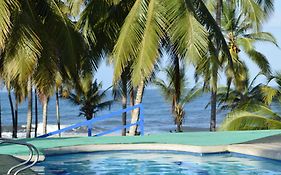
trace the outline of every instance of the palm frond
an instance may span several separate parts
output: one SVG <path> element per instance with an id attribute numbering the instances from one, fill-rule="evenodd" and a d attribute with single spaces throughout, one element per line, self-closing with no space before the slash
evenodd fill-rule
<path id="1" fill-rule="evenodd" d="M 171 27 L 169 28 L 168 32 L 171 37 L 172 42 L 175 47 L 175 52 L 183 57 L 187 60 L 195 63 L 202 57 L 203 53 L 207 51 L 208 45 L 208 36 L 207 32 L 204 27 L 194 16 L 194 11 L 191 11 L 192 6 L 188 8 L 188 5 L 193 6 L 194 5 L 190 2 L 187 3 L 182 1 L 177 0 L 175 1 L 169 1 L 166 6 L 168 7 L 167 11 L 168 11 L 167 17 L 169 22 L 171 23 Z"/>
<path id="2" fill-rule="evenodd" d="M 5 42 L 8 37 L 9 36 L 12 25 L 11 17 L 14 10 L 17 11 L 19 10 L 19 4 L 18 0 L 2 0 L 0 3 L 0 48 L 3 49 L 5 45 Z"/>
<path id="3" fill-rule="evenodd" d="M 134 86 L 137 86 L 140 82 L 148 77 L 152 74 L 153 70 L 158 58 L 160 57 L 159 49 L 161 40 L 164 35 L 165 21 L 164 12 L 164 8 L 161 2 L 154 0 L 150 0 L 146 8 L 146 19 L 141 19 L 143 24 L 145 24 L 144 28 L 139 30 L 141 33 L 141 40 L 138 44 L 138 51 L 137 56 L 133 63 L 132 68 L 132 82 Z"/>
<path id="4" fill-rule="evenodd" d="M 243 13 L 247 18 L 251 19 L 253 26 L 256 31 L 259 31 L 260 28 L 262 23 L 266 18 L 266 15 L 263 10 L 260 6 L 256 1 L 257 0 L 240 0 L 238 1 L 237 1 L 241 8 Z"/>
<path id="5" fill-rule="evenodd" d="M 261 92 L 263 97 L 263 101 L 266 105 L 270 105 L 274 97 L 276 97 L 277 93 L 278 95 L 278 90 L 274 88 L 267 86 L 262 86 L 260 89 Z"/>
<path id="6" fill-rule="evenodd" d="M 164 82 L 164 80 L 159 79 L 155 79 L 153 82 L 161 91 L 163 94 L 166 100 L 170 100 L 168 101 L 172 100 L 173 92 L 172 88 Z"/>
<path id="7" fill-rule="evenodd" d="M 255 0 L 263 10 L 264 11 L 266 16 L 270 16 L 274 10 L 274 0 Z"/>
<path id="8" fill-rule="evenodd" d="M 271 33 L 265 32 L 255 32 L 257 33 L 252 33 L 244 35 L 244 37 L 252 39 L 256 41 L 264 41 L 269 42 L 275 44 L 278 48 L 278 44 L 276 39 Z"/>
<path id="9" fill-rule="evenodd" d="M 219 129 L 220 130 L 224 131 L 227 130 L 248 130 L 267 129 L 280 129 L 281 127 L 281 122 L 280 122 L 276 120 L 269 119 L 260 115 L 244 111 L 236 111 L 227 115 L 226 119 L 223 121 Z"/>
<path id="10" fill-rule="evenodd" d="M 261 53 L 255 50 L 250 50 L 246 52 L 249 56 L 256 64 L 261 70 L 263 74 L 267 75 L 271 73 L 271 70 L 270 65 L 266 57 Z"/>
<path id="11" fill-rule="evenodd" d="M 186 6 L 188 6 L 188 8 L 194 9 L 195 15 L 196 13 L 196 18 L 201 24 L 207 28 L 210 33 L 212 33 L 217 45 L 220 46 L 216 49 L 221 49 L 224 54 L 225 54 L 229 61 L 230 66 L 232 69 L 232 63 L 233 65 L 231 58 L 231 54 L 230 54 L 228 46 L 225 40 L 225 38 L 221 31 L 221 29 L 217 24 L 217 23 L 210 13 L 202 0 L 193 0 L 191 5 L 190 2 L 192 1 L 185 0 L 186 4 L 190 4 Z"/>
<path id="12" fill-rule="evenodd" d="M 141 39 L 141 35 L 140 28 L 143 28 L 141 22 L 144 19 L 138 19 L 140 18 L 144 18 L 145 10 L 145 6 L 148 6 L 141 0 L 136 0 L 136 1 L 127 17 L 126 18 L 124 23 L 121 29 L 120 34 L 114 48 L 112 56 L 114 61 L 114 82 L 116 82 L 120 78 L 123 71 L 134 58 L 136 58 L 137 54 L 137 46 L 138 46 Z"/>
<path id="13" fill-rule="evenodd" d="M 188 103 L 194 100 L 200 96 L 204 93 L 204 90 L 203 89 L 198 87 L 198 85 L 195 86 L 190 90 L 186 96 L 182 98 L 181 103 L 181 104 L 185 105 L 183 104 Z"/>

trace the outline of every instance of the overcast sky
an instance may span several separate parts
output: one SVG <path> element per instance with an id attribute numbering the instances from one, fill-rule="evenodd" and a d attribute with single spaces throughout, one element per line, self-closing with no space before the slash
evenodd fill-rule
<path id="1" fill-rule="evenodd" d="M 281 71 L 281 49 L 274 46 L 274 45 L 266 43 L 257 43 L 256 46 L 257 46 L 257 50 L 264 54 L 268 59 L 272 68 L 273 72 L 277 71 Z M 269 32 L 273 34 L 276 38 L 280 47 L 281 47 L 281 2 L 280 0 L 276 0 L 275 3 L 275 11 L 274 13 L 266 24 L 264 25 L 263 30 L 265 32 Z M 110 66 L 108 66 L 104 63 L 102 63 L 95 77 L 99 80 L 97 81 L 102 81 L 103 83 L 103 89 L 108 87 L 111 86 L 112 82 L 113 72 L 113 68 Z M 245 59 L 250 71 L 251 77 L 254 77 L 259 71 L 259 70 L 252 62 L 247 59 Z M 193 83 L 193 70 L 194 69 L 190 68 L 190 71 L 187 72 L 188 78 L 191 83 L 191 87 Z M 225 79 L 223 75 L 221 75 L 221 79 L 220 84 L 224 84 L 225 83 Z M 164 77 L 162 76 L 164 75 L 160 74 L 157 76 Z M 261 79 L 257 81 L 264 81 Z"/>

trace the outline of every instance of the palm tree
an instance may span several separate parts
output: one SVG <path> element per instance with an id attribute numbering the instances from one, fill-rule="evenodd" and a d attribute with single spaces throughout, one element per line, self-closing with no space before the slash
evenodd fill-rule
<path id="1" fill-rule="evenodd" d="M 229 100 L 225 102 L 223 108 L 228 108 L 232 111 L 227 115 L 225 119 L 221 125 L 220 130 L 242 130 L 265 129 L 281 129 L 281 116 L 270 109 L 270 105 L 273 100 L 279 103 L 281 98 L 281 77 L 281 73 L 277 72 L 269 78 L 269 82 L 273 80 L 277 83 L 278 87 L 276 88 L 268 87 L 270 86 L 260 84 L 254 87 L 248 85 L 247 91 L 243 94 L 243 98 L 239 98 L 241 96 L 238 91 L 230 91 Z M 231 102 L 235 105 L 230 105 Z M 253 85 L 253 82 L 249 84 Z"/>
<path id="2" fill-rule="evenodd" d="M 97 79 L 93 82 L 92 78 L 93 78 L 91 74 L 88 74 L 80 78 L 78 86 L 75 88 L 75 92 L 70 91 L 65 89 L 62 93 L 62 98 L 69 99 L 73 104 L 81 106 L 80 107 L 80 115 L 84 116 L 87 120 L 90 120 L 95 117 L 95 114 L 101 110 L 106 109 L 104 108 L 109 108 L 113 102 L 113 100 L 105 100 L 106 94 L 106 93 L 110 88 L 107 89 L 101 92 L 102 85 L 101 83 L 97 83 Z M 91 133 L 91 129 L 89 129 L 87 133 Z"/>
<path id="3" fill-rule="evenodd" d="M 218 2 L 217 0 L 205 0 L 205 2 L 207 6 L 210 11 L 215 13 L 218 12 L 217 9 L 221 9 L 224 11 L 224 6 L 235 6 L 246 18 L 251 19 L 252 23 L 250 24 L 252 29 L 256 30 L 254 31 L 259 31 L 262 25 L 270 16 L 274 10 L 274 0 L 222 0 L 222 2 Z M 218 3 L 223 6 L 223 8 L 220 8 L 220 7 Z"/>
<path id="4" fill-rule="evenodd" d="M 13 127 L 13 134 L 14 138 L 17 138 L 18 120 L 18 105 L 22 103 L 26 98 L 27 93 L 26 90 L 27 90 L 26 87 L 26 83 L 20 84 L 16 83 L 18 82 L 16 80 L 14 85 L 13 83 L 14 89 L 15 103 L 14 116 L 15 118 L 14 119 L 15 123 Z"/>
<path id="5" fill-rule="evenodd" d="M 112 63 L 114 58 L 111 58 L 107 56 L 112 52 L 114 44 L 116 43 L 117 37 L 125 18 L 129 12 L 134 2 L 130 0 L 116 1 L 112 0 L 86 1 L 79 1 L 69 0 L 69 4 L 71 11 L 71 15 L 75 16 L 79 15 L 79 19 L 77 23 L 77 28 L 79 28 L 91 49 L 91 56 L 96 58 L 97 61 L 106 56 L 109 58 L 109 62 Z M 122 100 L 122 107 L 123 109 L 127 107 L 127 100 L 128 84 L 130 80 L 127 74 L 129 72 L 127 71 L 122 74 L 120 83 L 114 83 L 115 90 L 121 92 L 119 95 Z M 127 113 L 122 113 L 122 121 L 123 125 L 126 125 L 126 117 Z M 85 6 L 84 11 L 80 12 L 81 8 L 81 4 Z M 126 135 L 126 130 L 125 127 L 122 131 L 122 135 Z"/>
<path id="6" fill-rule="evenodd" d="M 275 44 L 277 46 L 276 40 L 271 34 L 267 32 L 257 31 L 253 31 L 252 24 L 252 20 L 246 17 L 241 13 L 238 12 L 234 5 L 225 5 L 224 9 L 223 28 L 225 34 L 227 39 L 234 66 L 234 68 L 238 74 L 233 74 L 228 68 L 228 64 L 226 67 L 226 74 L 229 80 L 230 81 L 234 80 L 234 84 L 238 87 L 245 79 L 246 77 L 243 70 L 245 66 L 242 60 L 241 54 L 238 54 L 242 51 L 258 66 L 263 74 L 268 75 L 271 73 L 270 66 L 268 61 L 266 57 L 261 53 L 255 49 L 254 44 L 257 42 L 267 42 Z"/>
<path id="7" fill-rule="evenodd" d="M 167 80 L 167 84 L 166 82 L 160 79 L 156 79 L 154 82 L 155 85 L 159 87 L 164 95 L 166 100 L 170 102 L 171 102 L 171 110 L 174 117 L 174 121 L 177 126 L 177 132 L 182 132 L 182 125 L 184 120 L 185 114 L 184 108 L 185 104 L 189 102 L 197 97 L 202 93 L 201 89 L 197 88 L 197 86 L 188 91 L 185 89 L 187 81 L 185 77 L 185 69 L 182 63 L 181 66 L 177 68 L 173 66 L 167 67 L 164 71 L 166 75 Z M 178 61 L 179 61 L 178 57 L 173 58 Z M 180 75 L 177 75 L 176 71 L 180 71 L 177 73 Z"/>
<path id="8" fill-rule="evenodd" d="M 247 49 L 248 54 L 253 58 L 254 62 L 258 63 L 258 64 L 263 71 L 269 72 L 269 65 L 267 61 L 263 55 L 255 50 L 253 46 L 253 40 L 268 41 L 276 43 L 275 39 L 268 33 L 263 32 L 259 32 L 260 27 L 262 23 L 266 20 L 270 13 L 273 9 L 273 5 L 272 1 L 268 1 L 260 0 L 262 1 L 249 0 L 243 1 L 239 0 L 229 1 L 224 1 L 221 0 L 217 1 L 206 1 L 208 8 L 215 13 L 217 24 L 221 25 L 222 30 L 226 32 L 231 34 L 229 45 L 232 60 L 230 62 L 226 60 L 227 64 L 226 69 L 226 74 L 228 78 L 227 84 L 229 88 L 232 81 L 236 81 L 235 85 L 239 87 L 239 81 L 240 83 L 246 79 L 241 73 L 246 71 L 241 70 L 245 65 L 239 60 L 237 60 L 237 55 L 233 55 L 240 52 L 239 47 L 237 47 L 237 43 L 241 44 L 241 42 L 237 42 L 234 46 L 233 41 L 237 41 L 233 37 L 233 33 L 229 32 L 234 30 L 241 36 L 244 38 L 248 37 L 249 40 L 244 41 L 244 45 L 251 45 Z M 207 86 L 208 84 L 211 91 L 211 115 L 210 130 L 214 131 L 216 127 L 216 109 L 217 89 L 218 73 L 223 63 L 223 55 L 219 54 L 219 47 L 211 43 L 209 48 L 210 54 L 208 59 L 203 59 L 199 64 L 197 68 L 197 74 L 205 74 L 203 78 L 209 82 L 204 82 Z M 247 35 L 244 33 L 250 31 L 254 29 L 255 32 L 251 35 L 247 36 Z M 241 20 L 243 23 L 238 22 Z M 206 66 L 202 66 L 203 63 Z M 228 38 L 227 36 L 224 38 Z"/>
<path id="9" fill-rule="evenodd" d="M 61 120 L 60 118 L 59 103 L 59 95 L 58 88 L 56 88 L 56 111 L 57 125 L 59 131 L 61 127 L 60 125 L 61 121 L 60 123 Z M 59 136 L 61 136 L 60 133 Z"/>
<path id="10" fill-rule="evenodd" d="M 12 118 L 13 128 L 13 132 L 12 137 L 15 138 L 16 138 L 15 128 L 16 126 L 15 116 L 14 111 L 14 107 L 11 94 L 11 88 L 8 86 L 7 85 L 8 91 L 8 95 L 10 106 Z"/>
<path id="11" fill-rule="evenodd" d="M 29 81 L 29 105 L 27 125 L 27 137 L 30 137 L 31 123 L 31 111 L 32 83 L 39 84 L 34 81 L 41 79 L 35 74 L 41 66 L 40 63 L 49 62 L 54 63 L 58 69 L 64 78 L 78 80 L 79 71 L 87 65 L 91 65 L 89 62 L 87 48 L 82 37 L 75 28 L 73 24 L 59 7 L 60 2 L 53 0 L 49 1 L 45 0 L 41 1 L 32 1 L 28 0 L 24 1 L 13 0 L 11 1 L 2 1 L 3 5 L 1 11 L 2 14 L 0 18 L 1 27 L 0 34 L 0 46 L 3 50 L 3 56 L 1 61 L 3 62 L 3 74 L 11 80 L 18 79 L 19 82 L 25 82 Z M 95 67 L 96 63 L 92 60 L 92 66 Z M 42 79 L 44 79 L 44 74 L 40 74 Z"/>
<path id="12" fill-rule="evenodd" d="M 160 57 L 160 44 L 162 40 L 167 33 L 172 42 L 175 46 L 175 50 L 182 58 L 196 60 L 201 57 L 201 54 L 205 51 L 208 46 L 207 32 L 203 25 L 209 30 L 214 32 L 218 42 L 222 47 L 225 52 L 229 55 L 226 43 L 219 29 L 211 15 L 204 4 L 201 0 L 185 1 L 181 0 L 171 1 L 164 1 L 153 0 L 147 1 L 137 0 L 125 20 L 113 52 L 114 64 L 114 80 L 117 81 L 127 65 L 131 62 L 133 62 L 132 70 L 132 83 L 134 87 L 138 87 L 135 104 L 141 103 L 144 89 L 145 81 L 148 80 L 154 69 L 155 64 Z M 132 123 L 135 123 L 138 119 L 139 113 L 139 109 L 136 109 L 132 116 Z M 130 135 L 135 135 L 137 126 L 135 126 L 130 128 Z"/>
<path id="13" fill-rule="evenodd" d="M 218 98 L 219 104 L 223 110 L 227 109 L 233 111 L 238 110 L 242 110 L 246 108 L 250 108 L 248 106 L 252 104 L 252 105 L 256 104 L 257 105 L 263 105 L 267 107 L 271 104 L 272 101 L 278 93 L 278 90 L 269 86 L 265 84 L 261 84 L 255 85 L 255 81 L 259 76 L 264 74 L 259 74 L 250 82 L 247 77 L 244 83 L 244 87 L 239 89 L 235 88 L 234 89 L 230 88 L 231 89 L 225 88 L 220 88 L 218 92 Z M 243 89 L 243 91 L 240 90 Z"/>
<path id="14" fill-rule="evenodd" d="M 226 88 L 221 88 L 218 94 L 219 104 L 221 105 L 221 109 L 226 109 L 230 110 L 220 127 L 220 130 L 236 130 L 269 129 L 276 129 L 281 128 L 281 117 L 270 109 L 270 105 L 273 100 L 280 97 L 280 92 L 276 89 L 264 84 L 253 85 L 257 77 L 263 74 L 259 74 L 249 83 L 248 79 L 246 80 L 244 90 L 242 93 L 240 89 L 230 89 L 228 93 Z"/>
<path id="15" fill-rule="evenodd" d="M 130 75 L 129 70 L 130 72 L 129 66 L 122 74 L 121 81 L 120 81 L 114 85 L 113 91 L 113 95 L 115 100 L 121 99 L 122 109 L 126 109 L 127 108 L 128 98 L 128 89 L 132 89 L 133 88 L 129 87 L 130 85 L 129 78 L 130 80 Z M 122 113 L 122 124 L 124 127 L 127 123 L 127 112 L 123 112 L 125 113 Z M 126 136 L 126 128 L 123 128 L 122 131 L 122 136 Z M 129 93 L 131 93 L 130 90 Z"/>

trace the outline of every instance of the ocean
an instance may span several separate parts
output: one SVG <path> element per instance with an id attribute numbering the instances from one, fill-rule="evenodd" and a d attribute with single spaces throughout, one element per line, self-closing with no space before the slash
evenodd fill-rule
<path id="1" fill-rule="evenodd" d="M 149 134 L 175 132 L 176 127 L 173 121 L 173 118 L 171 114 L 171 107 L 170 103 L 166 102 L 158 89 L 146 89 L 144 94 L 143 101 L 144 111 L 143 111 L 145 123 L 144 126 L 146 135 Z M 210 94 L 205 94 L 193 101 L 185 105 L 185 110 L 184 131 L 206 131 L 209 129 L 210 115 L 210 108 L 205 108 L 210 99 Z M 61 128 L 87 120 L 85 118 L 79 115 L 79 106 L 76 106 L 67 100 L 60 99 Z M 10 109 L 7 92 L 1 92 L 2 117 L 3 133 L 3 137 L 11 138 L 11 134 L 12 122 Z M 121 125 L 121 113 L 120 115 L 94 124 L 93 133 L 97 133 L 117 127 Z M 19 129 L 18 137 L 25 137 L 25 132 L 27 109 L 27 101 L 24 101 L 19 107 L 18 117 Z M 48 132 L 57 130 L 56 119 L 55 97 L 51 97 L 49 102 L 48 111 Z M 99 111 L 96 115 L 98 117 L 121 109 L 121 102 L 116 102 L 112 105 L 110 110 Z M 63 136 L 78 135 L 87 135 L 86 128 L 78 128 L 66 133 L 62 134 Z M 42 135 L 42 107 L 39 100 L 38 102 L 39 124 L 38 135 Z M 222 121 L 228 111 L 218 111 L 217 120 L 218 126 Z M 274 104 L 272 108 L 280 112 L 280 108 L 278 104 Z M 119 131 L 113 134 L 120 135 L 122 131 Z M 107 99 L 112 98 L 109 92 L 108 94 Z M 128 113 L 128 122 L 130 122 L 130 113 Z M 34 122 L 34 111 L 33 113 L 33 124 Z"/>

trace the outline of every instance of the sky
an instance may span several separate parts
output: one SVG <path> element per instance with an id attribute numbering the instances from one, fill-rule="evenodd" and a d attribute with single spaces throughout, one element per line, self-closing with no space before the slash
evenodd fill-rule
<path id="1" fill-rule="evenodd" d="M 273 72 L 280 71 L 281 71 L 281 0 L 275 0 L 275 11 L 267 22 L 264 24 L 263 29 L 264 32 L 269 32 L 273 34 L 277 40 L 278 44 L 280 48 L 279 48 L 274 45 L 267 43 L 257 43 L 256 46 L 257 50 L 264 54 L 266 56 L 270 63 Z M 103 90 L 104 89 L 112 85 L 113 71 L 113 67 L 109 65 L 107 65 L 104 61 L 100 66 L 98 71 L 95 76 L 98 80 L 98 81 L 102 81 L 103 86 Z M 249 59 L 244 59 L 250 71 L 250 75 L 252 79 L 257 73 L 258 75 L 259 70 L 257 66 L 252 63 Z M 187 72 L 188 79 L 190 80 L 190 85 L 191 87 L 194 83 L 192 79 L 193 75 L 193 68 L 190 68 Z M 225 84 L 225 77 L 222 75 L 220 75 L 221 79 L 219 83 L 220 84 Z M 156 75 L 161 78 L 164 78 L 163 74 L 160 73 Z M 264 79 L 257 79 L 257 83 L 258 82 L 266 81 Z M 149 86 L 149 88 L 154 88 L 153 86 Z M 271 85 L 275 85 L 273 82 Z"/>

